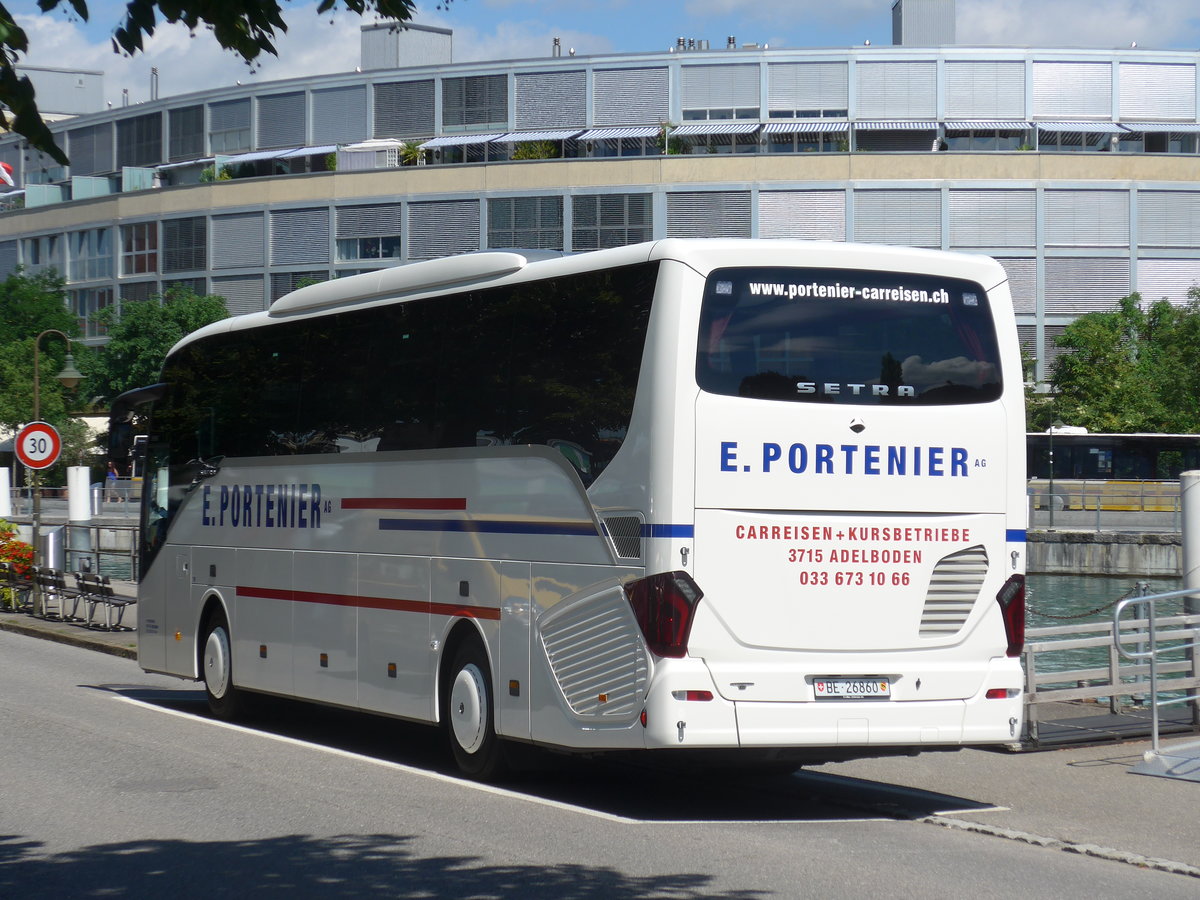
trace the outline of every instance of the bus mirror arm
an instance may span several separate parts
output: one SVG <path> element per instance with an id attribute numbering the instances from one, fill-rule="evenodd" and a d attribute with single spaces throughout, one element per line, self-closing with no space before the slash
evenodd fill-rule
<path id="1" fill-rule="evenodd" d="M 201 458 L 191 459 L 187 465 L 199 467 L 187 489 L 188 493 L 193 490 L 204 480 L 217 475 L 220 469 L 220 465 L 224 458 L 223 456 L 216 456 L 207 461 Z"/>

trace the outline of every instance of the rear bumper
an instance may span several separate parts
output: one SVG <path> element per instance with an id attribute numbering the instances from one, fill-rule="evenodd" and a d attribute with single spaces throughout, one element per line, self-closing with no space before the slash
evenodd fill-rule
<path id="1" fill-rule="evenodd" d="M 851 701 L 763 702 L 726 700 L 720 696 L 702 660 L 677 660 L 659 670 L 646 704 L 646 747 L 651 748 L 722 748 L 778 748 L 878 746 L 942 747 L 1018 741 L 1023 721 L 1023 701 L 1020 692 L 1013 689 L 1014 679 L 1007 660 L 999 661 L 976 695 L 965 699 L 926 701 L 867 700 Z M 1006 688 L 1011 696 L 988 700 L 988 688 Z M 680 699 L 706 689 L 713 699 L 704 701 Z"/>

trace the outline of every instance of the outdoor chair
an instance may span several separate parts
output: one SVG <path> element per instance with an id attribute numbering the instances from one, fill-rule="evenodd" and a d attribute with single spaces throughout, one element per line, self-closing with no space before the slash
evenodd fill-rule
<path id="1" fill-rule="evenodd" d="M 87 627 L 111 631 L 128 631 L 133 629 L 122 624 L 125 609 L 134 603 L 134 599 L 115 596 L 109 576 L 89 572 L 75 574 L 78 591 L 87 609 L 86 623 Z M 94 621 L 98 607 L 103 607 L 105 616 L 104 623 Z M 114 612 L 116 617 L 113 622 Z"/>
<path id="2" fill-rule="evenodd" d="M 34 582 L 31 577 L 21 574 L 13 563 L 7 562 L 0 562 L 0 588 L 5 589 L 5 605 L 12 611 L 27 611 L 30 605 Z"/>

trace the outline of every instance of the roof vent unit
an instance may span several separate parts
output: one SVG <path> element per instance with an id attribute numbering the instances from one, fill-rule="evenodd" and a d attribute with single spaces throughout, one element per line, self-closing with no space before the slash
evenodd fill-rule
<path id="1" fill-rule="evenodd" d="M 735 36 L 728 36 L 727 41 L 726 48 L 730 50 L 736 49 L 737 43 Z"/>

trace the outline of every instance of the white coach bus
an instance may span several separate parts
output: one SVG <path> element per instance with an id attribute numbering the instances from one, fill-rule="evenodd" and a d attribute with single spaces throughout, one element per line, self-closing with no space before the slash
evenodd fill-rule
<path id="1" fill-rule="evenodd" d="M 145 473 L 138 654 L 144 670 L 203 680 L 214 713 L 231 717 L 249 692 L 309 700 L 443 726 L 458 767 L 481 779 L 499 772 L 506 740 L 569 750 L 733 750 L 744 759 L 813 762 L 1011 741 L 1020 734 L 1026 516 L 1023 387 L 1014 319 L 1004 270 L 987 257 L 854 244 L 730 240 L 667 240 L 570 256 L 487 252 L 387 269 L 299 289 L 262 312 L 213 323 L 179 342 L 165 362 L 162 383 L 121 397 L 114 416 L 153 400 Z"/>

